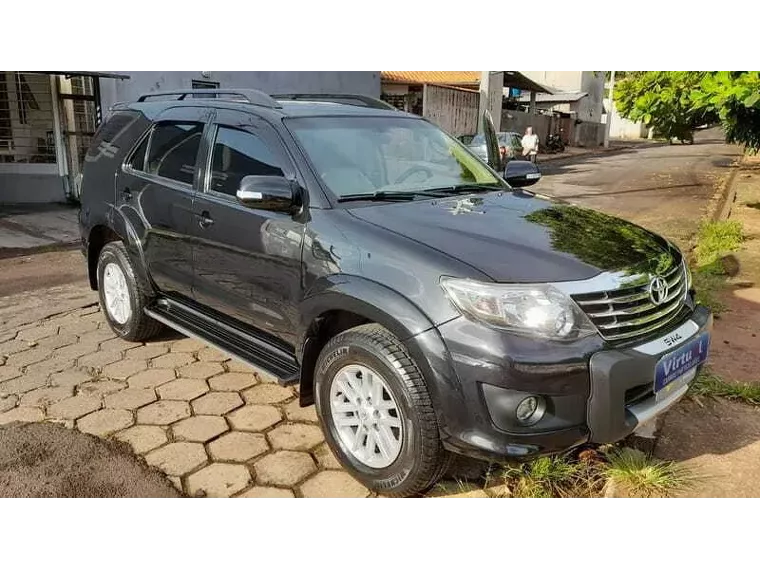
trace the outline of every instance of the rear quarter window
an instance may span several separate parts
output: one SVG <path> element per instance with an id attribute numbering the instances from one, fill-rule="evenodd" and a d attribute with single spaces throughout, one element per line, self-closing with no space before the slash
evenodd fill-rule
<path id="1" fill-rule="evenodd" d="M 99 127 L 85 157 L 86 162 L 93 162 L 103 158 L 113 158 L 129 149 L 141 132 L 136 132 L 135 126 L 140 122 L 141 114 L 134 111 L 117 111 Z"/>

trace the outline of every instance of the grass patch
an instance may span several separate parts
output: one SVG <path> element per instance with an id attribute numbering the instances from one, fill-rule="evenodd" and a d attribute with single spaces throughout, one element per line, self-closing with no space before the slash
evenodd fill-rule
<path id="1" fill-rule="evenodd" d="M 621 491 L 630 497 L 669 497 L 677 494 L 691 487 L 699 479 L 691 471 L 682 465 L 671 461 L 661 461 L 650 457 L 640 450 L 629 448 L 615 448 L 607 454 L 607 463 L 604 467 L 604 474 L 610 484 L 614 485 L 617 492 Z"/>
<path id="2" fill-rule="evenodd" d="M 690 394 L 694 396 L 719 397 L 731 400 L 738 401 L 752 405 L 760 406 L 760 384 L 745 383 L 739 382 L 727 382 L 708 370 L 703 370 L 697 378 L 692 383 L 690 390 Z"/>
<path id="3" fill-rule="evenodd" d="M 726 264 L 728 260 L 726 256 L 730 253 L 738 250 L 743 240 L 742 227 L 740 221 L 724 221 L 703 223 L 699 231 L 695 248 L 693 262 L 694 268 L 692 273 L 697 302 L 710 308 L 714 313 L 719 314 L 725 310 L 725 306 L 719 299 L 719 294 L 725 285 L 728 274 Z"/>
<path id="4" fill-rule="evenodd" d="M 612 446 L 594 450 L 585 450 L 575 453 L 549 457 L 542 457 L 530 462 L 508 467 L 502 472 L 502 481 L 510 490 L 512 497 L 525 498 L 573 497 L 601 497 L 605 492 L 614 487 L 614 494 L 635 497 L 667 497 L 689 488 L 699 479 L 687 468 L 677 463 L 659 460 L 633 448 Z"/>
<path id="5" fill-rule="evenodd" d="M 703 223 L 699 230 L 695 252 L 695 259 L 698 269 L 712 266 L 725 254 L 738 250 L 743 240 L 741 222 L 733 220 Z"/>

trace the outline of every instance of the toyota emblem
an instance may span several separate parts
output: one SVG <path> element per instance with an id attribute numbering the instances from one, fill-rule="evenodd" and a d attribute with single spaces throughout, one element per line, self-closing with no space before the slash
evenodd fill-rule
<path id="1" fill-rule="evenodd" d="M 663 277 L 653 277 L 650 283 L 649 290 L 650 301 L 655 305 L 661 305 L 666 301 L 668 294 L 668 283 Z"/>

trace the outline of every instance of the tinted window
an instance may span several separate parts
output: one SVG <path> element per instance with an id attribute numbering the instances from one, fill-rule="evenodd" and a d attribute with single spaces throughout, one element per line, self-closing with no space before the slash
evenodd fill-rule
<path id="1" fill-rule="evenodd" d="M 151 136 L 147 172 L 188 184 L 192 184 L 196 168 L 196 160 L 203 130 L 203 123 L 186 123 L 172 122 L 170 123 L 159 123 L 155 128 Z"/>
<path id="2" fill-rule="evenodd" d="M 217 133 L 212 156 L 212 169 L 209 190 L 235 196 L 243 177 L 252 175 L 285 176 L 264 141 L 250 133 L 220 126 Z"/>
<path id="3" fill-rule="evenodd" d="M 135 170 L 144 171 L 145 167 L 145 158 L 149 137 L 145 137 L 139 145 L 135 151 L 128 165 Z"/>

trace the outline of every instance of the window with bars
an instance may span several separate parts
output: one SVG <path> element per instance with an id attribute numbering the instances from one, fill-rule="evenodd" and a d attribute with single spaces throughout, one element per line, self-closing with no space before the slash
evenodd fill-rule
<path id="1" fill-rule="evenodd" d="M 45 75 L 7 71 L 0 71 L 0 163 L 55 163 L 55 155 L 53 101 L 49 77 Z"/>

